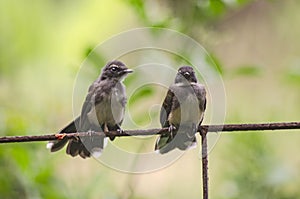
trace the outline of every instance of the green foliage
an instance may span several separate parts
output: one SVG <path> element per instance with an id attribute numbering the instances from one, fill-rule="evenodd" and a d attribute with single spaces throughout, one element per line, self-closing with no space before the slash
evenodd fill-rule
<path id="1" fill-rule="evenodd" d="M 253 0 L 236 0 L 232 1 L 218 0 L 203 0 L 199 1 L 193 0 L 188 0 L 183 2 L 180 0 L 169 0 L 161 2 L 162 1 L 132 0 L 126 0 L 132 7 L 138 15 L 141 20 L 148 26 L 161 27 L 165 27 L 172 28 L 173 24 L 177 24 L 176 30 L 179 28 L 185 32 L 192 33 L 195 27 L 189 27 L 198 24 L 203 24 L 212 25 L 208 24 L 219 19 L 228 11 L 232 8 L 236 7 L 243 6 L 252 1 Z M 153 19 L 152 15 L 153 9 L 151 6 L 155 5 L 156 12 L 162 16 L 157 20 Z M 170 13 L 175 17 L 169 17 Z"/>
<path id="2" fill-rule="evenodd" d="M 257 66 L 247 65 L 245 66 L 241 66 L 237 68 L 233 71 L 233 75 L 238 76 L 258 76 L 262 74 L 262 69 L 259 67 Z"/>
<path id="3" fill-rule="evenodd" d="M 10 198 L 25 198 L 26 192 L 20 180 L 18 175 L 14 170 L 12 166 L 9 162 L 9 157 L 5 157 L 4 154 L 7 150 L 1 149 L 0 158 L 1 156 L 0 167 L 1 171 L 0 174 L 1 184 L 0 188 L 0 192 L 1 198 L 9 199 Z M 11 172 L 11 175 L 6 175 Z"/>
<path id="4" fill-rule="evenodd" d="M 145 108 L 147 111 L 147 105 L 149 101 L 149 98 L 155 94 L 155 88 L 145 85 L 147 86 L 144 86 L 135 91 L 130 98 L 128 104 L 128 108 L 132 110 L 135 109 L 135 113 L 132 115 L 132 119 L 139 125 L 143 125 L 147 124 L 151 121 L 151 117 L 145 112 Z"/>
<path id="5" fill-rule="evenodd" d="M 209 3 L 208 9 L 206 9 L 210 12 L 207 13 L 208 16 L 213 17 L 223 15 L 226 10 L 226 5 L 224 1 L 220 0 L 210 0 Z"/>
<path id="6" fill-rule="evenodd" d="M 135 92 L 130 98 L 129 104 L 138 102 L 140 100 L 145 100 L 146 97 L 146 99 L 152 95 L 153 95 L 154 89 L 149 86 L 145 86 Z"/>
<path id="7" fill-rule="evenodd" d="M 5 146 L 1 146 L 2 153 L 0 155 L 1 158 L 0 167 L 1 170 L 0 179 L 6 179 L 1 181 L 0 192 L 1 198 L 66 198 L 56 191 L 60 188 L 53 171 L 53 166 L 50 162 L 48 158 L 36 158 L 42 154 L 38 151 L 45 146 L 41 144 L 26 145 L 22 146 L 18 144 L 13 144 L 9 147 Z"/>
<path id="8" fill-rule="evenodd" d="M 298 85 L 300 84 L 300 68 L 298 64 L 299 64 L 298 62 L 297 64 L 292 66 L 292 67 L 287 68 L 287 69 L 283 74 L 284 78 L 286 81 L 287 82 Z"/>
<path id="9" fill-rule="evenodd" d="M 243 14 L 242 8 L 252 3 L 266 2 L 249 0 L 168 0 L 164 1 L 154 0 L 129 0 L 125 3 L 121 1 L 71 1 L 31 1 L 1 0 L 0 8 L 0 136 L 55 133 L 72 118 L 72 87 L 80 63 L 85 59 L 93 67 L 92 72 L 95 77 L 99 74 L 99 68 L 105 64 L 105 58 L 101 53 L 93 51 L 94 47 L 112 35 L 133 27 L 146 26 L 171 28 L 188 35 L 211 46 L 222 44 L 224 29 L 234 29 L 226 23 L 233 12 Z M 45 143 L 28 143 L 24 144 L 0 144 L 0 198 L 49 198 L 53 199 L 72 198 L 120 198 L 124 199 L 168 198 L 163 196 L 173 196 L 181 199 L 179 192 L 189 198 L 198 198 L 201 186 L 200 174 L 201 168 L 200 161 L 190 152 L 176 163 L 166 169 L 144 175 L 124 174 L 89 160 L 83 160 L 69 157 L 62 151 L 52 154 L 45 148 Z M 238 122 L 248 122 L 259 118 L 257 122 L 270 121 L 268 115 L 277 115 L 283 120 L 297 120 L 299 116 L 299 96 L 300 71 L 298 61 L 288 68 L 284 63 L 291 58 L 283 55 L 285 45 L 293 49 L 286 53 L 299 57 L 297 26 L 299 20 L 297 6 L 269 0 L 272 9 L 280 11 L 286 9 L 291 16 L 288 20 L 279 13 L 273 12 L 271 23 L 278 23 L 278 16 L 286 26 L 281 36 L 270 41 L 258 41 L 250 46 L 249 41 L 253 36 L 259 38 L 260 33 L 255 31 L 260 27 L 254 23 L 245 23 L 245 18 L 235 19 L 234 24 L 243 23 L 243 31 L 237 34 L 243 43 L 232 53 L 214 52 L 213 47 L 204 61 L 224 78 L 228 97 L 227 121 Z M 286 199 L 299 198 L 299 170 L 297 166 L 299 159 L 297 155 L 298 145 L 292 151 L 292 142 L 300 138 L 291 139 L 287 132 L 279 150 L 276 142 L 272 142 L 277 135 L 243 134 L 231 134 L 227 143 L 222 139 L 216 144 L 225 150 L 214 150 L 209 158 L 214 159 L 216 154 L 222 158 L 220 164 L 216 165 L 220 178 L 210 170 L 210 194 L 216 198 L 276 198 Z M 148 85 L 135 91 L 130 98 L 128 104 L 133 120 L 140 125 L 148 124 L 152 118 L 158 123 L 159 108 L 149 113 L 144 111 L 155 103 L 161 103 L 165 93 Z M 238 51 L 244 47 L 260 45 L 257 49 L 268 48 L 259 52 L 262 57 L 256 58 L 251 48 L 248 59 L 264 63 L 264 68 L 249 63 L 232 70 L 225 64 L 231 59 L 236 59 L 238 64 L 244 63 Z M 152 151 L 154 141 L 126 141 L 127 137 L 115 141 L 136 149 L 136 142 L 150 145 Z M 134 72 L 125 81 L 126 85 L 133 86 L 140 74 Z M 245 104 L 243 99 L 259 96 L 259 102 Z M 281 27 L 277 27 L 266 33 L 267 37 L 279 34 Z M 182 57 L 174 56 L 174 61 L 179 62 L 191 56 L 182 51 Z M 270 9 L 265 9 L 264 4 L 255 4 L 254 10 L 261 8 L 267 13 Z M 265 64 L 269 50 L 272 57 L 272 65 Z M 298 176 L 291 179 L 287 173 L 295 167 L 295 171 L 291 175 Z M 272 42 L 276 43 L 280 56 L 273 50 Z M 291 31 L 289 23 L 294 20 L 297 22 Z M 250 87 L 245 86 L 244 81 L 253 80 Z M 189 175 L 193 176 L 182 183 L 181 178 Z M 255 17 L 256 13 L 249 12 L 247 18 Z M 232 77 L 240 77 L 237 83 L 232 81 Z M 288 177 L 276 179 L 276 175 L 283 175 Z M 253 86 L 254 81 L 258 81 L 259 88 Z M 282 166 L 281 161 L 288 165 L 287 169 Z M 218 192 L 219 185 L 226 188 Z M 289 37 L 294 31 L 296 36 Z M 153 31 L 153 36 L 160 36 Z M 209 122 L 209 115 L 204 118 Z M 287 151 L 293 153 L 289 157 Z M 225 62 L 223 57 L 229 57 Z M 208 109 L 214 108 L 208 104 Z M 189 191 L 188 186 L 193 186 Z"/>
<path id="10" fill-rule="evenodd" d="M 223 68 L 220 62 L 217 57 L 212 54 L 210 54 L 206 56 L 205 59 L 206 63 L 217 72 L 222 75 L 224 72 Z"/>
<path id="11" fill-rule="evenodd" d="M 99 71 L 99 69 L 100 67 L 105 65 L 106 64 L 105 61 L 104 57 L 101 54 L 94 51 L 93 52 L 93 48 L 90 47 L 86 49 L 85 56 L 83 57 L 86 57 L 88 61 L 92 64 L 92 67 L 93 65 L 95 69 Z"/>
<path id="12" fill-rule="evenodd" d="M 132 6 L 140 17 L 141 19 L 146 20 L 147 16 L 146 18 L 145 5 L 144 0 L 128 0 L 129 4 Z"/>
<path id="13" fill-rule="evenodd" d="M 224 185 L 226 188 L 228 185 L 225 196 L 219 198 L 229 198 L 234 199 L 243 198 L 247 199 L 258 198 L 270 198 L 274 199 L 289 198 L 295 198 L 295 195 L 299 195 L 300 193 L 287 193 L 284 184 L 286 184 L 289 178 L 286 170 L 280 169 L 280 163 L 275 159 L 274 152 L 266 136 L 260 133 L 256 133 L 233 135 L 230 136 L 230 143 L 226 148 L 223 167 L 228 168 L 228 170 L 223 172 L 226 175 Z M 279 178 L 274 182 L 274 176 L 284 176 Z"/>

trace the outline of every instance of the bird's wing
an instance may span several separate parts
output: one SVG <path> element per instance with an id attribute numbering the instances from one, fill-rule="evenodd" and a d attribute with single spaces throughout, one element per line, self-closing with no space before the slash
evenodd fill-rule
<path id="1" fill-rule="evenodd" d="M 168 127 L 169 125 L 168 117 L 171 111 L 173 98 L 174 97 L 174 93 L 171 88 L 172 87 L 170 87 L 165 98 L 161 108 L 160 115 L 160 122 L 163 128 L 164 127 Z"/>
<path id="2" fill-rule="evenodd" d="M 199 109 L 203 114 L 206 108 L 206 93 L 205 86 L 201 84 L 194 84 L 193 87 L 195 93 L 198 100 L 199 105 Z M 200 123 L 201 125 L 203 118 L 202 116 Z"/>
<path id="3" fill-rule="evenodd" d="M 90 87 L 81 111 L 80 129 L 81 130 L 83 131 L 90 130 L 89 128 L 91 127 L 91 121 L 89 121 L 88 115 L 99 103 L 103 102 L 103 99 L 107 97 L 111 91 L 111 85 L 106 82 L 100 81 L 102 82 L 95 81 Z"/>
<path id="4" fill-rule="evenodd" d="M 89 129 L 81 129 L 85 126 L 86 126 L 85 124 L 89 123 L 88 120 L 87 114 L 91 111 L 92 107 L 95 106 L 95 102 L 94 104 L 93 99 L 95 91 L 95 86 L 93 83 L 89 88 L 88 93 L 82 107 L 80 119 L 79 126 L 80 130 L 82 130 L 84 131 Z"/>
<path id="5" fill-rule="evenodd" d="M 80 117 L 78 116 L 75 120 L 70 123 L 59 132 L 60 134 L 65 133 L 73 133 L 77 132 L 78 124 L 79 126 Z"/>

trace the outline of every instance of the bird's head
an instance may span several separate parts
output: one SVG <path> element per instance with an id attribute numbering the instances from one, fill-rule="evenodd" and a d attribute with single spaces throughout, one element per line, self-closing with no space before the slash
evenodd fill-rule
<path id="1" fill-rule="evenodd" d="M 120 61 L 112 61 L 108 63 L 107 63 L 102 72 L 101 79 L 103 80 L 108 78 L 113 79 L 117 79 L 115 80 L 121 81 L 128 75 L 126 74 L 133 72 L 133 70 L 129 69 L 125 66 L 125 64 Z"/>
<path id="2" fill-rule="evenodd" d="M 179 68 L 175 79 L 175 83 L 180 83 L 184 84 L 197 83 L 197 77 L 196 79 L 195 73 L 192 67 L 188 66 L 183 66 Z"/>

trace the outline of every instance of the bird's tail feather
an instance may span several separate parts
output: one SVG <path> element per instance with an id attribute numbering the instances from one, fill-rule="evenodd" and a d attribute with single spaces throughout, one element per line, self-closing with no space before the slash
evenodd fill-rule
<path id="1" fill-rule="evenodd" d="M 47 147 L 52 151 L 50 152 L 55 152 L 61 149 L 68 143 L 67 150 L 66 148 L 66 153 L 74 157 L 78 155 L 82 157 L 83 158 L 89 157 L 92 155 L 96 157 L 100 155 L 103 149 L 106 145 L 107 144 L 107 140 L 103 134 L 103 136 L 95 135 L 91 134 L 91 136 L 81 137 L 77 137 L 73 139 L 64 138 L 61 140 L 50 141 L 47 145 Z M 77 117 L 77 118 L 60 131 L 59 134 L 68 133 L 73 133 L 78 132 L 77 128 L 78 128 L 80 120 L 80 117 Z"/>
<path id="2" fill-rule="evenodd" d="M 79 138 L 77 139 L 73 139 L 69 141 L 66 151 L 66 153 L 72 156 L 73 157 L 77 156 L 78 155 L 79 155 L 83 158 L 90 157 L 90 153 L 83 144 Z"/>
<path id="3" fill-rule="evenodd" d="M 158 139 L 155 146 L 155 150 L 159 150 L 159 153 L 164 154 L 168 152 L 177 148 L 180 150 L 185 150 L 193 148 L 197 143 L 196 139 L 195 134 L 196 133 L 195 128 L 188 126 L 184 126 L 186 127 L 181 127 L 179 131 L 173 132 L 173 136 L 169 135 L 161 135 Z"/>
<path id="4" fill-rule="evenodd" d="M 77 139 L 79 140 L 71 140 L 68 145 L 67 150 L 67 154 L 69 154 L 72 156 L 80 155 L 83 158 L 90 157 L 91 155 L 95 157 L 99 157 L 101 155 L 102 151 L 106 146 L 107 142 L 106 143 L 107 137 L 106 139 L 105 135 L 95 135 L 91 134 L 91 136 L 87 136 L 79 138 Z"/>
<path id="5" fill-rule="evenodd" d="M 47 145 L 47 148 L 51 148 L 50 149 L 51 152 L 55 152 L 61 149 L 65 146 L 68 141 L 68 139 L 66 138 L 64 138 L 61 140 L 50 141 Z M 75 128 L 79 125 L 80 117 L 77 117 L 75 120 L 70 123 L 64 128 L 59 132 L 59 134 L 68 133 L 73 133 L 77 132 L 77 128 Z"/>

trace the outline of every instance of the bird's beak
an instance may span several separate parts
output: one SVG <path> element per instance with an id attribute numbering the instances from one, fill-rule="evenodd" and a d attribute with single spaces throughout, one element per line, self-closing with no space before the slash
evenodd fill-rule
<path id="1" fill-rule="evenodd" d="M 131 69 L 127 69 L 123 71 L 126 73 L 132 73 L 134 71 Z"/>
<path id="2" fill-rule="evenodd" d="M 190 73 L 189 72 L 185 72 L 184 75 L 185 76 L 190 76 Z"/>

